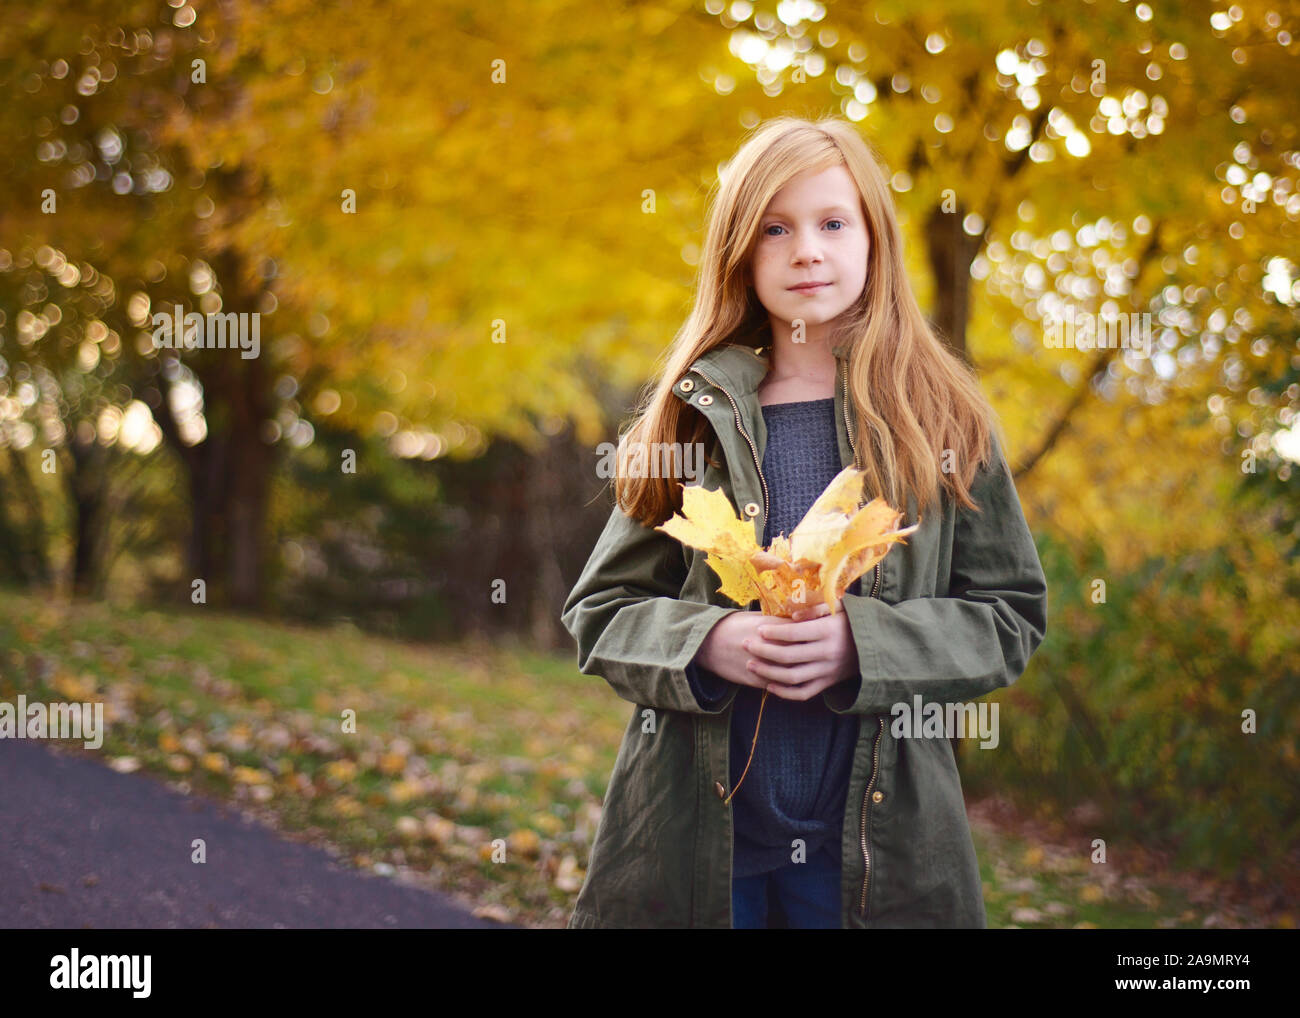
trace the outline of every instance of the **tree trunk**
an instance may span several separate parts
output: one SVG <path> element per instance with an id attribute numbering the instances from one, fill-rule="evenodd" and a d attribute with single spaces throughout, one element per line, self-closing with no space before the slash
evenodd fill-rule
<path id="1" fill-rule="evenodd" d="M 38 491 L 32 481 L 22 454 L 10 445 L 8 456 L 17 498 L 12 498 L 0 486 L 0 548 L 18 579 L 26 585 L 49 587 L 52 578 L 48 557 L 43 510 Z M 10 515 L 11 507 L 25 505 L 24 521 L 14 521 Z"/>
<path id="2" fill-rule="evenodd" d="M 108 519 L 106 502 L 108 485 L 107 461 L 110 452 L 94 438 L 87 444 L 75 438 L 68 445 L 70 456 L 63 461 L 67 465 L 65 483 L 73 508 L 75 542 L 72 567 L 72 592 L 75 597 L 93 598 L 102 592 L 102 562 Z"/>
<path id="3" fill-rule="evenodd" d="M 982 237 L 968 235 L 961 225 L 967 212 L 959 201 L 954 211 L 946 213 L 940 205 L 931 209 L 925 224 L 928 260 L 934 285 L 934 300 L 930 321 L 953 350 L 969 363 L 971 359 L 966 346 L 966 331 L 970 308 L 970 267 L 982 244 Z"/>
<path id="4" fill-rule="evenodd" d="M 231 437 L 231 454 L 228 458 L 226 536 L 227 573 L 230 604 L 234 607 L 251 610 L 264 608 L 265 534 L 274 451 L 263 441 L 260 423 L 270 415 L 265 398 L 264 373 L 258 359 L 247 361 L 247 391 L 252 400 L 236 405 L 235 423 Z"/>
<path id="5" fill-rule="evenodd" d="M 186 551 L 186 587 L 189 588 L 196 579 L 203 579 L 206 587 L 214 585 L 216 560 L 215 555 L 217 531 L 224 517 L 223 482 L 226 439 L 210 434 L 200 445 L 188 449 L 191 455 L 183 457 L 186 466 L 191 505 L 190 520 L 190 533 Z"/>
<path id="6" fill-rule="evenodd" d="M 220 603 L 240 609 L 257 610 L 265 606 L 265 532 L 275 451 L 262 440 L 262 424 L 274 415 L 274 398 L 262 357 L 267 351 L 264 342 L 257 357 L 243 358 L 239 349 L 200 350 L 184 361 L 202 387 L 207 436 L 195 446 L 186 445 L 171 414 L 167 371 L 160 372 L 161 399 L 148 401 L 170 446 L 178 453 L 187 472 L 191 504 L 190 533 L 186 554 L 186 590 L 195 578 L 205 580 L 209 603 Z M 240 289 L 240 270 L 234 256 L 214 258 L 213 263 L 223 284 L 224 312 L 253 312 L 257 294 Z"/>

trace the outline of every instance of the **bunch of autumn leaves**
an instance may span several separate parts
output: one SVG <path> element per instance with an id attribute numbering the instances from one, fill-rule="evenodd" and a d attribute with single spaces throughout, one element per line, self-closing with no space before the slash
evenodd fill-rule
<path id="1" fill-rule="evenodd" d="M 707 552 L 706 561 L 722 581 L 718 591 L 742 607 L 757 599 L 764 614 L 790 618 L 796 610 L 826 603 L 834 615 L 848 586 L 882 559 L 892 545 L 914 532 L 921 522 L 899 530 L 900 514 L 879 497 L 861 505 L 864 472 L 848 466 L 833 479 L 789 536 L 779 535 L 766 550 L 756 543 L 753 522 L 739 518 L 722 489 L 709 491 L 700 486 L 684 487 L 682 510 L 657 528 L 687 545 Z"/>
<path id="2" fill-rule="evenodd" d="M 682 510 L 657 528 L 687 545 L 707 552 L 706 561 L 721 580 L 718 591 L 743 608 L 757 599 L 764 614 L 791 619 L 795 611 L 825 603 L 834 615 L 848 586 L 883 559 L 890 547 L 915 531 L 921 522 L 899 530 L 900 514 L 879 497 L 861 505 L 864 473 L 850 466 L 836 476 L 789 536 L 779 535 L 766 550 L 757 544 L 754 524 L 738 517 L 723 490 L 706 490 L 701 486 L 684 487 Z M 726 801 L 736 794 L 752 760 L 768 692 L 764 690 L 750 754 L 744 772 Z"/>

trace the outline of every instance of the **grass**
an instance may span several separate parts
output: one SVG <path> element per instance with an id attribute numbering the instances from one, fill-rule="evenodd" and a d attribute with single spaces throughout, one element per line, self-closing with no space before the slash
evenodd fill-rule
<path id="1" fill-rule="evenodd" d="M 142 770 L 171 780 L 187 791 L 239 802 L 279 828 L 336 846 L 358 866 L 398 871 L 527 925 L 563 925 L 578 887 L 626 716 L 621 700 L 559 658 L 497 646 L 424 647 L 371 637 L 348 627 L 317 630 L 210 612 L 201 607 L 171 612 L 126 610 L 93 601 L 62 604 L 0 589 L 0 699 L 25 693 L 29 700 L 104 700 L 106 725 L 104 744 L 92 752 L 120 770 Z M 492 841 L 506 839 L 505 862 L 492 862 Z"/>
<path id="2" fill-rule="evenodd" d="M 1182 889 L 1158 884 L 1153 891 L 1149 882 L 1123 878 L 1103 866 L 1094 865 L 1085 854 L 1065 852 L 1004 832 L 973 824 L 972 833 L 980 863 L 989 928 L 1109 928 L 1113 929 L 1200 928 L 1208 914 L 1205 909 L 1193 906 Z"/>
<path id="3" fill-rule="evenodd" d="M 522 646 L 468 641 L 452 646 L 413 645 L 367 635 L 349 626 L 315 629 L 219 613 L 197 605 L 167 612 L 44 599 L 0 587 L 0 699 L 105 701 L 106 732 L 101 749 L 87 750 L 121 771 L 138 770 L 165 778 L 184 791 L 240 804 L 288 835 L 324 844 L 356 865 L 443 890 L 487 915 L 533 927 L 563 927 L 581 884 L 606 785 L 631 708 L 601 680 L 577 673 L 571 654 L 538 654 Z M 1202 926 L 1207 908 L 1191 904 L 1178 890 L 1100 878 L 1088 862 L 978 823 L 972 829 L 982 870 L 990 926 Z"/>

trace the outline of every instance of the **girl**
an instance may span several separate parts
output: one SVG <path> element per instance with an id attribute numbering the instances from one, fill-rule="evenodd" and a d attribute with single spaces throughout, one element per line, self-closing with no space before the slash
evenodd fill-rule
<path id="1" fill-rule="evenodd" d="M 648 398 L 620 441 L 616 504 L 561 616 L 577 643 L 579 670 L 600 676 L 637 708 L 625 732 L 570 927 L 796 927 L 986 926 L 981 886 L 953 752 L 946 735 L 915 738 L 911 725 L 885 725 L 899 707 L 966 702 L 1016 681 L 1046 632 L 1046 583 L 1005 459 L 995 416 L 968 368 L 928 328 L 904 272 L 901 238 L 884 172 L 856 130 L 843 120 L 779 118 L 760 126 L 727 166 L 710 209 L 695 303 Z M 646 450 L 681 449 L 686 442 L 708 447 L 703 487 L 723 489 L 764 546 L 793 528 L 840 468 L 854 463 L 867 474 L 863 502 L 878 493 L 921 527 L 847 590 L 836 612 L 821 604 L 787 620 L 727 601 L 705 556 L 654 529 L 681 507 L 681 482 L 644 468 Z M 762 738 L 753 743 L 763 691 Z"/>

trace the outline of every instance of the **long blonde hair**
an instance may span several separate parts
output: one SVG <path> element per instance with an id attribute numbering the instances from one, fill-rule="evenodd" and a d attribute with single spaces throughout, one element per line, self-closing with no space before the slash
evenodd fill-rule
<path id="1" fill-rule="evenodd" d="M 855 181 L 862 200 L 870 239 L 866 284 L 860 297 L 841 317 L 830 345 L 848 344 L 848 389 L 856 414 L 856 466 L 865 471 L 870 488 L 906 514 L 909 497 L 923 514 L 945 486 L 958 504 L 978 510 L 969 493 L 977 468 L 991 457 L 990 437 L 998 422 L 969 365 L 936 336 L 921 311 L 904 268 L 901 234 L 880 159 L 849 122 L 833 116 L 814 121 L 792 117 L 773 118 L 757 127 L 726 166 L 711 195 L 693 308 L 661 361 L 661 369 L 627 429 L 620 435 L 614 493 L 625 514 L 653 527 L 680 509 L 682 484 L 669 478 L 640 476 L 649 471 L 625 471 L 629 447 L 659 448 L 649 443 L 697 443 L 709 432 L 708 420 L 673 394 L 672 387 L 701 354 L 725 342 L 760 348 L 771 343 L 770 317 L 756 295 L 750 264 L 761 218 L 774 195 L 796 174 L 844 165 Z"/>

